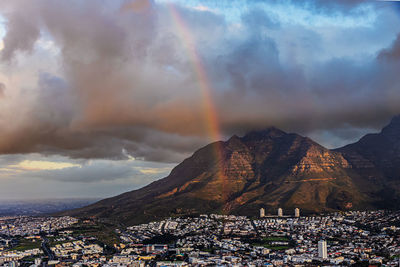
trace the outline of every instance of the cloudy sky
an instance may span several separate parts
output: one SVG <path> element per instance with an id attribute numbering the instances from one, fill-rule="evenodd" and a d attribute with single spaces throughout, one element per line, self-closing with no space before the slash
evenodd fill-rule
<path id="1" fill-rule="evenodd" d="M 273 125 L 287 131 L 309 136 L 330 149 L 355 141 L 367 132 L 376 132 L 400 111 L 400 4 L 395 1 L 333 0 L 268 0 L 135 0 L 0 0 L 0 199 L 86 197 L 106 197 L 137 188 L 167 175 L 173 166 L 202 146 L 212 141 Z"/>

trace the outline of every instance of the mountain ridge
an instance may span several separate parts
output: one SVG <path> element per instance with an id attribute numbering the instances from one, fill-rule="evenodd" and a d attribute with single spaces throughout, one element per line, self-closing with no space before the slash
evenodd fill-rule
<path id="1" fill-rule="evenodd" d="M 249 132 L 243 137 L 233 136 L 226 141 L 217 141 L 201 148 L 175 167 L 168 176 L 139 189 L 116 196 L 76 210 L 70 211 L 64 214 L 83 217 L 93 216 L 131 224 L 146 222 L 167 217 L 211 212 L 231 214 L 256 215 L 259 208 L 263 207 L 272 212 L 278 207 L 289 209 L 298 207 L 307 212 L 318 212 L 367 208 L 380 208 L 386 205 L 399 206 L 400 179 L 399 175 L 400 151 L 400 116 L 396 116 L 380 133 L 364 136 L 358 142 L 333 150 L 328 149 L 309 138 L 293 133 L 287 133 L 274 127 Z"/>

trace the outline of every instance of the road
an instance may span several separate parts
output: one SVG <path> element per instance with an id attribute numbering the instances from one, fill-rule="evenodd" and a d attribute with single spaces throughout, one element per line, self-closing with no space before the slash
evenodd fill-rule
<path id="1" fill-rule="evenodd" d="M 43 241 L 41 245 L 43 252 L 44 250 L 45 255 L 47 255 L 49 259 L 49 260 L 53 260 L 55 259 L 55 255 L 54 255 L 53 251 L 51 251 L 49 247 L 49 243 L 47 237 L 43 237 Z"/>

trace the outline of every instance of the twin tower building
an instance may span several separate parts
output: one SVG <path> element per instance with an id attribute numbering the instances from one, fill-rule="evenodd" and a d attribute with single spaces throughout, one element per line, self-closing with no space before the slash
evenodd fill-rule
<path id="1" fill-rule="evenodd" d="M 294 212 L 294 216 L 296 217 L 300 217 L 300 210 L 299 208 L 295 208 Z M 260 218 L 266 217 L 265 216 L 265 210 L 266 209 L 262 208 L 260 210 Z M 283 217 L 283 212 L 282 208 L 278 208 L 278 211 L 277 216 L 279 217 Z"/>

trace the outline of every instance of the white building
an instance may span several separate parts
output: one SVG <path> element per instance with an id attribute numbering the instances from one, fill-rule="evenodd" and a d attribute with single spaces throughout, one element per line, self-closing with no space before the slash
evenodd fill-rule
<path id="1" fill-rule="evenodd" d="M 295 208 L 294 214 L 295 212 L 295 217 L 300 217 L 300 212 L 299 208 Z"/>
<path id="2" fill-rule="evenodd" d="M 283 212 L 282 208 L 278 208 L 278 216 L 281 217 L 283 216 Z"/>
<path id="3" fill-rule="evenodd" d="M 265 216 L 265 210 L 266 209 L 262 208 L 260 210 L 260 218 L 266 217 Z"/>
<path id="4" fill-rule="evenodd" d="M 326 259 L 327 257 L 327 244 L 325 240 L 320 240 L 318 243 L 318 257 L 322 259 Z"/>
<path id="5" fill-rule="evenodd" d="M 41 258 L 35 258 L 34 262 L 36 266 L 40 266 L 42 263 L 42 262 Z"/>

